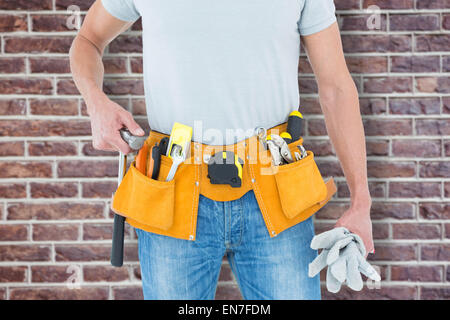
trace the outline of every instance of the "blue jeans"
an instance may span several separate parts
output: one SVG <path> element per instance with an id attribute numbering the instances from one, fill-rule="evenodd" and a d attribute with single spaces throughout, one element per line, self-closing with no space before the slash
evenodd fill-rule
<path id="1" fill-rule="evenodd" d="M 138 229 L 139 253 L 144 299 L 174 299 L 187 300 L 214 299 L 223 257 L 226 254 L 244 299 L 258 300 L 274 299 L 320 299 L 320 277 L 308 278 L 308 264 L 317 256 L 317 252 L 309 247 L 314 233 L 314 226 L 311 218 L 284 231 L 274 238 L 270 238 L 253 192 L 251 191 L 238 200 L 226 202 L 219 202 L 200 196 L 197 225 L 197 237 L 195 241 L 183 240 L 155 234 Z"/>

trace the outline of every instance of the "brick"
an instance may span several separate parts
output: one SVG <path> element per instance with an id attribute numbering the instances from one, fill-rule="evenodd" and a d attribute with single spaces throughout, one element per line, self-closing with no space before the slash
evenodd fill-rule
<path id="1" fill-rule="evenodd" d="M 307 122 L 308 134 L 314 136 L 320 136 L 327 135 L 327 131 L 324 120 L 320 119 L 310 119 L 312 120 L 307 120 Z"/>
<path id="2" fill-rule="evenodd" d="M 0 115 L 4 116 L 5 115 L 24 115 L 26 111 L 26 101 L 23 99 L 0 99 Z"/>
<path id="3" fill-rule="evenodd" d="M 57 136 L 91 136 L 90 120 L 67 120 L 63 121 L 43 120 L 0 120 L 0 135 L 15 137 L 30 136 L 34 137 Z"/>
<path id="4" fill-rule="evenodd" d="M 21 266 L 1 266 L 0 269 L 0 283 L 24 282 L 26 281 L 26 275 L 27 267 Z"/>
<path id="5" fill-rule="evenodd" d="M 5 0 L 0 0 L 0 9 L 3 10 L 51 10 L 53 6 L 52 4 L 52 0 L 17 0 L 13 1 Z"/>
<path id="6" fill-rule="evenodd" d="M 439 56 L 396 56 L 391 58 L 391 72 L 409 72 L 413 73 L 436 72 L 440 72 L 440 60 Z"/>
<path id="7" fill-rule="evenodd" d="M 318 93 L 318 87 L 316 79 L 312 77 L 304 77 L 300 76 L 299 79 L 299 89 L 301 94 L 314 94 Z"/>
<path id="8" fill-rule="evenodd" d="M 23 58 L 18 58 L 14 57 L 10 58 L 6 57 L 2 57 L 1 59 L 0 57 L 0 73 L 6 74 L 13 73 L 24 73 L 25 71 L 25 59 Z"/>
<path id="9" fill-rule="evenodd" d="M 61 80 L 57 80 L 57 94 L 60 95 L 80 95 L 80 93 L 77 88 L 73 80 L 74 79 L 59 79 Z"/>
<path id="10" fill-rule="evenodd" d="M 444 58 L 443 56 L 442 66 L 443 71 L 442 69 L 442 71 L 446 72 L 450 72 L 450 56 L 446 56 Z M 450 13 L 449 15 L 449 30 L 450 28 Z"/>
<path id="11" fill-rule="evenodd" d="M 71 29 L 67 27 L 67 21 L 70 16 L 65 14 L 63 15 L 53 14 L 49 15 L 45 14 L 31 14 L 32 24 L 32 30 L 36 32 L 50 32 L 67 31 L 71 31 Z"/>
<path id="12" fill-rule="evenodd" d="M 86 156 L 113 156 L 115 157 L 119 155 L 119 153 L 114 151 L 108 151 L 98 150 L 94 149 L 94 148 L 91 141 L 87 141 L 89 142 L 83 142 L 82 149 L 82 154 Z"/>
<path id="13" fill-rule="evenodd" d="M 115 282 L 124 281 L 129 279 L 128 270 L 127 268 L 117 268 L 110 266 L 83 266 L 83 277 L 84 281 L 91 282 L 104 282 L 102 281 L 111 282 Z"/>
<path id="14" fill-rule="evenodd" d="M 78 99 L 31 99 L 30 102 L 30 110 L 31 114 L 38 115 L 78 115 Z"/>
<path id="15" fill-rule="evenodd" d="M 374 255 L 369 255 L 368 260 L 373 260 L 377 261 L 381 260 L 392 261 L 409 261 L 417 259 L 416 246 L 414 245 L 396 245 L 378 244 Z"/>
<path id="16" fill-rule="evenodd" d="M 390 31 L 431 31 L 439 29 L 439 15 L 435 14 L 425 14 L 412 14 L 390 15 Z"/>
<path id="17" fill-rule="evenodd" d="M 305 142 L 304 145 L 307 150 L 311 150 L 314 154 L 316 156 L 323 156 L 334 155 L 333 147 L 329 141 L 317 140 L 312 140 Z"/>
<path id="18" fill-rule="evenodd" d="M 399 136 L 408 135 L 412 135 L 412 124 L 411 120 L 389 120 L 367 119 L 363 121 L 365 130 L 365 134 L 369 136 L 375 136 L 394 135 Z"/>
<path id="19" fill-rule="evenodd" d="M 104 90 L 106 94 L 119 95 L 125 95 L 129 94 L 138 95 L 144 95 L 144 90 L 143 83 L 142 79 L 132 79 L 120 78 L 118 79 L 109 79 L 105 80 L 104 85 Z"/>
<path id="20" fill-rule="evenodd" d="M 414 0 L 399 0 L 395 1 L 387 0 L 364 0 L 363 3 L 363 8 L 366 8 L 372 5 L 376 5 L 382 9 L 413 9 L 414 7 Z"/>
<path id="21" fill-rule="evenodd" d="M 0 225 L 0 241 L 26 241 L 27 239 L 28 233 L 28 229 L 26 225 L 6 224 L 4 225 Z"/>
<path id="22" fill-rule="evenodd" d="M 83 198 L 110 198 L 113 193 L 116 189 L 117 187 L 117 183 L 116 181 L 112 181 L 104 182 L 98 181 L 100 182 L 90 182 L 82 183 L 82 194 Z"/>
<path id="23" fill-rule="evenodd" d="M 133 99 L 131 100 L 132 108 L 132 114 L 136 116 L 143 115 L 141 116 L 145 116 L 147 115 L 146 108 L 145 100 L 143 99 Z"/>
<path id="24" fill-rule="evenodd" d="M 142 37 L 140 36 L 121 35 L 112 41 L 109 45 L 109 53 L 142 53 Z"/>
<path id="25" fill-rule="evenodd" d="M 215 297 L 216 300 L 242 300 L 242 296 L 237 285 L 235 284 L 223 284 L 219 283 L 216 290 Z"/>
<path id="26" fill-rule="evenodd" d="M 443 14 L 442 17 L 442 25 L 443 29 L 448 30 L 450 30 L 450 14 Z"/>
<path id="27" fill-rule="evenodd" d="M 134 267 L 133 270 L 133 274 L 136 279 L 141 280 L 141 270 L 139 265 L 138 267 Z"/>
<path id="28" fill-rule="evenodd" d="M 86 223 L 84 224 L 83 225 L 83 240 L 110 240 L 112 239 L 113 227 L 112 223 Z M 127 234 L 128 229 L 124 230 Z"/>
<path id="29" fill-rule="evenodd" d="M 46 245 L 0 245 L 0 261 L 49 261 L 51 257 L 51 253 L 50 246 Z"/>
<path id="30" fill-rule="evenodd" d="M 446 223 L 445 226 L 445 237 L 446 239 L 450 239 L 450 223 Z M 448 268 L 447 273 L 447 281 L 450 281 L 450 268 Z"/>
<path id="31" fill-rule="evenodd" d="M 76 160 L 72 161 L 59 161 L 57 169 L 58 177 L 62 178 L 63 177 L 117 177 L 118 167 L 117 161 L 89 161 Z"/>
<path id="32" fill-rule="evenodd" d="M 72 36 L 46 37 L 35 36 L 31 37 L 5 37 L 4 43 L 4 47 L 5 53 L 69 53 L 70 48 L 74 37 Z"/>
<path id="33" fill-rule="evenodd" d="M 417 1 L 416 4 L 417 9 L 443 9 L 450 8 L 450 2 L 447 0 L 419 0 L 421 1 Z"/>
<path id="34" fill-rule="evenodd" d="M 43 141 L 41 142 L 38 141 L 34 142 L 28 142 L 28 149 L 29 155 L 34 156 L 64 156 L 77 155 L 77 148 L 76 143 L 71 142 L 67 141 L 68 142 L 61 142 Z"/>
<path id="35" fill-rule="evenodd" d="M 396 281 L 401 281 L 424 282 L 438 282 L 442 281 L 443 270 L 443 266 L 391 266 L 391 280 Z"/>
<path id="36" fill-rule="evenodd" d="M 301 102 L 299 110 L 304 114 L 322 114 L 321 105 L 320 107 L 319 99 L 317 98 L 305 98 L 301 100 Z"/>
<path id="37" fill-rule="evenodd" d="M 417 134 L 422 135 L 450 135 L 450 119 L 417 119 L 416 122 L 416 128 Z"/>
<path id="38" fill-rule="evenodd" d="M 360 1 L 358 0 L 335 0 L 335 5 L 337 10 L 342 10 L 359 9 L 360 7 Z"/>
<path id="39" fill-rule="evenodd" d="M 387 162 L 375 161 L 368 161 L 368 176 L 371 177 L 381 178 L 398 177 L 411 177 L 415 176 L 416 172 L 416 166 L 414 162 L 395 162 L 391 161 Z"/>
<path id="40" fill-rule="evenodd" d="M 143 300 L 143 295 L 142 288 L 139 286 L 134 286 L 132 287 L 129 286 L 125 287 L 113 287 L 113 292 L 114 300 Z"/>
<path id="41" fill-rule="evenodd" d="M 382 239 L 387 239 L 389 236 L 389 224 L 385 223 L 374 223 L 373 226 L 372 230 L 373 234 L 373 239 L 377 240 Z"/>
<path id="42" fill-rule="evenodd" d="M 446 182 L 445 181 L 444 186 L 445 197 L 450 197 L 450 182 Z"/>
<path id="43" fill-rule="evenodd" d="M 402 202 L 398 203 L 388 202 L 373 202 L 371 209 L 371 218 L 375 220 L 382 219 L 388 219 L 390 218 L 402 220 L 407 219 L 415 219 L 415 208 L 414 204 L 410 203 Z"/>
<path id="44" fill-rule="evenodd" d="M 441 235 L 441 230 L 440 225 L 436 224 L 422 224 L 424 223 L 414 224 L 410 223 L 406 224 L 396 224 L 398 223 L 392 225 L 393 231 L 393 239 L 411 239 L 415 240 L 424 239 L 440 239 Z"/>
<path id="45" fill-rule="evenodd" d="M 6 288 L 0 288 L 0 300 L 6 300 Z"/>
<path id="46" fill-rule="evenodd" d="M 387 72 L 388 64 L 386 57 L 347 57 L 346 60 L 348 68 L 351 73 L 383 73 Z"/>
<path id="47" fill-rule="evenodd" d="M 35 183 L 31 182 L 30 185 L 30 193 L 32 198 L 66 198 L 73 197 L 77 196 L 78 192 L 78 188 L 76 183 L 71 183 L 67 182 L 67 183 L 62 182 L 52 183 Z"/>
<path id="48" fill-rule="evenodd" d="M 436 177 L 449 178 L 450 176 L 450 162 L 446 161 L 433 162 L 429 161 L 427 162 L 420 162 L 420 166 L 419 175 L 421 177 L 427 178 L 428 177 Z"/>
<path id="49" fill-rule="evenodd" d="M 439 202 L 439 203 L 432 202 L 430 203 L 420 203 L 419 208 L 419 213 L 422 218 L 427 219 L 433 220 L 436 219 L 444 219 L 449 220 L 450 218 L 450 203 L 443 203 Z"/>
<path id="50" fill-rule="evenodd" d="M 132 57 L 131 59 L 130 57 L 131 72 L 134 73 L 138 73 L 142 74 L 143 72 L 143 62 L 142 57 Z"/>
<path id="51" fill-rule="evenodd" d="M 108 263 L 110 259 L 111 247 L 110 245 L 100 245 L 80 244 L 75 245 L 55 245 L 55 257 L 56 261 L 108 261 Z M 124 256 L 124 261 L 130 262 L 133 261 L 138 261 L 137 247 L 136 243 L 132 245 L 125 245 Z"/>
<path id="52" fill-rule="evenodd" d="M 329 292 L 324 288 L 322 291 L 322 296 L 324 300 L 409 300 L 416 299 L 418 292 L 417 287 L 413 286 L 388 286 L 382 284 L 380 289 L 370 289 L 366 286 L 360 291 L 356 292 L 344 285 L 337 295 Z"/>
<path id="53" fill-rule="evenodd" d="M 416 80 L 416 89 L 421 92 L 430 93 L 450 93 L 450 78 L 448 77 L 417 77 Z"/>
<path id="54" fill-rule="evenodd" d="M 26 196 L 26 185 L 21 183 L 4 183 L 0 184 L 0 198 L 7 198 L 11 199 L 16 198 L 25 198 Z"/>
<path id="55" fill-rule="evenodd" d="M 79 229 L 78 225 L 74 224 L 34 224 L 33 227 L 33 231 L 32 236 L 34 241 L 53 241 L 78 240 Z"/>
<path id="56" fill-rule="evenodd" d="M 369 189 L 370 193 L 373 198 L 385 197 L 386 189 L 386 183 L 384 182 L 371 182 L 373 181 L 369 182 Z M 348 186 L 346 182 L 341 182 L 343 183 L 338 183 L 338 196 L 341 198 L 349 198 L 350 196 L 350 192 Z"/>
<path id="57" fill-rule="evenodd" d="M 72 274 L 70 270 L 69 266 L 52 265 L 42 265 L 37 266 L 31 266 L 31 281 L 34 283 L 63 283 L 69 280 Z"/>
<path id="58" fill-rule="evenodd" d="M 48 95 L 52 94 L 53 87 L 51 79 L 27 78 L 14 78 L 12 79 L 0 79 L 0 94 L 35 94 Z"/>
<path id="59" fill-rule="evenodd" d="M 55 8 L 58 10 L 66 10 L 69 6 L 73 5 L 77 5 L 81 10 L 86 11 L 88 10 L 95 1 L 96 0 L 55 0 Z"/>
<path id="60" fill-rule="evenodd" d="M 107 300 L 109 293 L 109 287 L 83 287 L 76 290 L 64 287 L 22 287 L 18 288 L 10 288 L 10 299 L 13 300 Z"/>
<path id="61" fill-rule="evenodd" d="M 142 31 L 142 18 L 140 18 L 136 21 L 135 21 L 131 28 L 131 30 L 136 31 Z"/>
<path id="62" fill-rule="evenodd" d="M 344 52 L 349 53 L 360 53 L 377 52 L 381 53 L 386 52 L 410 52 L 412 49 L 412 41 L 411 36 L 407 35 L 343 35 L 342 38 Z"/>
<path id="63" fill-rule="evenodd" d="M 387 109 L 387 107 L 386 100 L 381 98 L 360 98 L 360 105 L 361 113 L 365 115 L 377 115 L 386 113 Z"/>
<path id="64" fill-rule="evenodd" d="M 441 153 L 441 142 L 438 140 L 425 140 L 419 139 L 417 140 L 406 139 L 402 140 L 392 140 L 392 155 L 400 157 L 439 157 Z"/>
<path id="65" fill-rule="evenodd" d="M 336 220 L 341 217 L 343 213 L 347 210 L 349 206 L 347 203 L 343 204 L 344 203 L 338 203 L 331 201 L 325 206 L 321 209 L 315 214 L 316 219 L 331 219 Z"/>
<path id="66" fill-rule="evenodd" d="M 448 244 L 429 244 L 427 245 L 422 245 L 421 250 L 421 260 L 426 261 L 449 261 L 450 257 L 450 245 Z"/>
<path id="67" fill-rule="evenodd" d="M 23 162 L 13 161 L 15 162 L 2 161 L 0 164 L 0 178 L 37 178 L 52 177 L 52 172 L 51 163 L 47 162 Z"/>
<path id="68" fill-rule="evenodd" d="M 343 177 L 344 175 L 341 167 L 339 162 L 337 161 L 318 161 L 320 160 L 316 161 L 322 176 L 327 177 Z"/>
<path id="69" fill-rule="evenodd" d="M 125 58 L 104 58 L 103 60 L 105 72 L 107 74 L 114 74 L 127 73 L 127 59 Z"/>
<path id="70" fill-rule="evenodd" d="M 392 77 L 386 78 L 365 78 L 364 83 L 364 92 L 369 93 L 399 93 L 412 92 L 412 78 L 408 77 Z"/>
<path id="71" fill-rule="evenodd" d="M 0 157 L 17 156 L 23 156 L 24 154 L 24 143 L 22 142 L 0 142 Z"/>
<path id="72" fill-rule="evenodd" d="M 446 34 L 435 34 L 431 35 L 416 35 L 415 50 L 419 52 L 445 51 L 450 51 L 450 35 Z"/>
<path id="73" fill-rule="evenodd" d="M 410 182 L 390 182 L 389 189 L 389 198 L 420 198 L 439 197 L 441 196 L 440 183 L 432 182 L 423 182 L 414 181 Z"/>
<path id="74" fill-rule="evenodd" d="M 338 18 L 340 29 L 342 31 L 372 31 L 368 26 L 368 19 L 369 15 L 343 15 Z M 386 14 L 379 15 L 380 21 L 379 29 L 377 25 L 376 31 L 387 31 L 387 23 Z"/>
<path id="75" fill-rule="evenodd" d="M 222 264 L 219 276 L 219 281 L 233 281 L 233 276 L 232 271 L 229 265 L 226 264 Z"/>
<path id="76" fill-rule="evenodd" d="M 35 203 L 12 203 L 7 206 L 7 219 L 10 220 L 69 220 L 74 219 L 78 220 L 85 219 L 100 219 L 104 218 L 104 205 L 101 203 L 80 203 L 61 202 L 57 203 L 51 203 L 47 204 Z"/>
<path id="77" fill-rule="evenodd" d="M 70 64 L 68 58 L 44 58 L 41 57 L 37 58 L 29 58 L 30 63 L 30 67 L 31 73 L 55 73 L 59 74 L 64 73 L 70 73 Z"/>
<path id="78" fill-rule="evenodd" d="M 420 296 L 421 300 L 447 300 L 447 302 L 450 298 L 450 291 L 449 287 L 422 287 Z"/>
<path id="79" fill-rule="evenodd" d="M 389 100 L 389 104 L 390 114 L 398 114 L 405 115 L 410 114 L 415 115 L 428 114 L 440 114 L 440 98 L 394 98 Z"/>

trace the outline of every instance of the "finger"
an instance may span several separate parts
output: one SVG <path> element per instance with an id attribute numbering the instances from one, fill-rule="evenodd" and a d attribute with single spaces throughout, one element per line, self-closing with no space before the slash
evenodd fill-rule
<path id="1" fill-rule="evenodd" d="M 334 228 L 334 229 L 327 231 L 315 236 L 312 240 L 311 243 L 311 248 L 316 250 L 319 249 L 323 248 L 330 249 L 333 244 L 337 241 L 341 239 L 346 237 L 343 230 L 345 228 Z"/>
<path id="2" fill-rule="evenodd" d="M 125 154 L 132 152 L 132 151 L 128 144 L 124 141 L 120 135 L 120 134 L 117 130 L 117 133 L 115 134 L 110 142 L 111 146 L 112 145 L 116 148 L 115 150 L 119 151 Z"/>
<path id="3" fill-rule="evenodd" d="M 377 271 L 361 256 L 359 256 L 358 259 L 359 267 L 359 271 L 366 276 L 371 279 L 375 281 L 381 281 L 381 278 Z"/>
<path id="4" fill-rule="evenodd" d="M 322 250 L 322 251 L 309 265 L 308 274 L 311 278 L 317 275 L 321 270 L 325 268 L 327 264 L 326 263 L 327 258 L 328 250 Z"/>
<path id="5" fill-rule="evenodd" d="M 333 275 L 330 270 L 330 268 L 328 268 L 326 278 L 326 286 L 328 291 L 332 293 L 336 293 L 340 290 L 342 283 L 337 280 Z"/>
<path id="6" fill-rule="evenodd" d="M 363 286 L 363 283 L 361 275 L 358 266 L 359 264 L 356 255 L 350 255 L 348 259 L 347 260 L 347 285 L 353 290 L 358 291 L 362 290 Z"/>
<path id="7" fill-rule="evenodd" d="M 142 136 L 146 133 L 144 131 L 134 119 L 130 113 L 128 112 L 126 112 L 121 118 L 122 121 L 125 126 L 131 133 L 132 134 L 138 136 Z"/>
<path id="8" fill-rule="evenodd" d="M 331 247 L 330 252 L 328 255 L 327 262 L 328 265 L 332 264 L 332 263 L 338 259 L 341 253 L 341 249 L 345 247 L 350 243 L 353 241 L 352 237 L 348 236 L 346 238 L 339 240 Z"/>
<path id="9" fill-rule="evenodd" d="M 345 257 L 340 257 L 340 258 L 336 260 L 333 264 L 329 266 L 329 268 L 331 272 L 336 279 L 342 283 L 346 280 L 347 268 L 347 263 Z"/>

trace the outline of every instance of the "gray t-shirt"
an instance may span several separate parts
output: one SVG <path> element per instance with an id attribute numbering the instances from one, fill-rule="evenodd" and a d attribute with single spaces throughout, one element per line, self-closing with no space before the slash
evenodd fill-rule
<path id="1" fill-rule="evenodd" d="M 300 35 L 309 35 L 325 29 L 336 21 L 334 0 L 150 0 L 102 0 L 103 5 L 110 14 L 121 20 L 133 21 L 142 16 L 143 38 L 144 83 L 148 118 L 152 129 L 166 134 L 170 133 L 173 123 L 178 122 L 194 127 L 194 140 L 209 144 L 233 143 L 251 135 L 254 129 L 260 126 L 269 128 L 286 121 L 289 113 L 299 107 L 298 70 L 300 43 Z"/>

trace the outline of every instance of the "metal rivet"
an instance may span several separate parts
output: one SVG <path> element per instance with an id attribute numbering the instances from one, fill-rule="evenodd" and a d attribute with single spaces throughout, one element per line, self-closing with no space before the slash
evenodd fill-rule
<path id="1" fill-rule="evenodd" d="M 247 155 L 246 158 L 249 159 L 250 159 L 250 155 Z"/>
<path id="2" fill-rule="evenodd" d="M 255 183 L 255 179 L 251 179 L 252 183 Z"/>
<path id="3" fill-rule="evenodd" d="M 197 186 L 199 186 L 199 181 L 196 181 L 195 184 Z"/>
<path id="4" fill-rule="evenodd" d="M 272 231 L 272 235 L 275 236 L 276 234 L 276 232 L 274 231 Z"/>
<path id="5" fill-rule="evenodd" d="M 195 158 L 195 159 L 197 163 L 200 162 L 200 158 L 198 157 Z"/>
<path id="6" fill-rule="evenodd" d="M 189 237 L 189 240 L 193 240 L 194 238 L 193 234 L 192 236 L 191 234 Z"/>
<path id="7" fill-rule="evenodd" d="M 195 149 L 199 149 L 199 144 L 196 144 L 194 145 Z"/>

